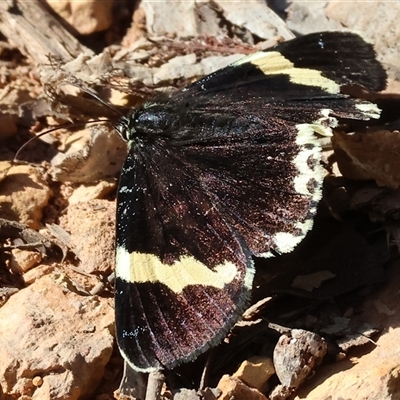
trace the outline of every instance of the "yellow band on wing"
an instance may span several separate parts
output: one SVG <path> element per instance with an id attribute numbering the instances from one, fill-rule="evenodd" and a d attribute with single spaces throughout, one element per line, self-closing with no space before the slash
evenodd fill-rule
<path id="1" fill-rule="evenodd" d="M 223 264 L 218 265 L 211 269 L 193 257 L 187 256 L 182 257 L 172 265 L 164 264 L 157 256 L 147 253 L 129 252 L 122 248 L 117 248 L 116 255 L 116 273 L 117 277 L 132 283 L 143 283 L 147 282 L 154 283 L 158 282 L 165 285 L 171 290 L 176 293 L 181 293 L 188 285 L 201 285 L 214 287 L 219 289 L 223 289 L 225 285 L 231 283 L 240 273 L 234 263 L 228 261 Z"/>
<path id="2" fill-rule="evenodd" d="M 315 69 L 303 68 L 296 68 L 293 63 L 278 52 L 274 51 L 272 52 L 258 52 L 250 55 L 232 64 L 232 65 L 237 66 L 246 63 L 250 63 L 257 66 L 265 75 L 274 75 L 281 74 L 288 75 L 291 82 L 297 84 L 318 87 L 330 93 L 340 93 L 340 85 L 328 78 L 322 76 L 321 72 Z"/>

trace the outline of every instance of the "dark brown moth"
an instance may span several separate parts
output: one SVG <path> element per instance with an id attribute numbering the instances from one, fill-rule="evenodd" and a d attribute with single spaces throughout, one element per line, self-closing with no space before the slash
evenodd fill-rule
<path id="1" fill-rule="evenodd" d="M 240 316 L 249 301 L 254 273 L 252 255 L 268 257 L 292 251 L 312 227 L 322 189 L 323 173 L 320 163 L 321 149 L 315 133 L 328 135 L 341 119 L 366 120 L 379 117 L 379 109 L 373 104 L 344 95 L 340 89 L 346 85 L 360 85 L 373 92 L 386 88 L 386 73 L 375 57 L 374 48 L 357 34 L 348 32 L 322 32 L 308 35 L 280 44 L 266 51 L 253 54 L 200 80 L 178 92 L 153 99 L 121 120 L 116 129 L 129 144 L 129 151 L 121 173 L 118 198 L 116 268 L 116 329 L 119 348 L 128 365 L 137 371 L 148 372 L 176 366 L 194 359 L 209 348 L 219 343 Z"/>

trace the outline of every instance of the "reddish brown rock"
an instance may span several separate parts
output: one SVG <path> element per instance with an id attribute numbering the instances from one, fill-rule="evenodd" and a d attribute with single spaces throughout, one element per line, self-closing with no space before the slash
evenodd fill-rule
<path id="1" fill-rule="evenodd" d="M 13 221 L 18 221 L 27 225 L 32 229 L 36 229 L 40 226 L 40 222 L 42 218 L 42 210 L 48 203 L 48 201 L 52 194 L 44 178 L 44 174 L 42 169 L 26 165 L 18 165 L 10 168 L 7 172 L 6 177 L 2 180 L 2 184 L 0 190 L 0 205 L 2 212 L 2 218 L 9 219 Z"/>
<path id="2" fill-rule="evenodd" d="M 114 246 L 115 224 L 115 203 L 107 200 L 94 200 L 83 203 L 69 205 L 66 217 L 61 218 L 61 225 L 65 230 L 71 234 L 70 239 L 70 245 L 72 250 L 81 261 L 79 267 L 87 273 L 110 273 L 114 266 Z"/>
<path id="3" fill-rule="evenodd" d="M 233 377 L 239 379 L 250 387 L 258 389 L 261 392 L 266 392 L 268 385 L 268 381 L 271 376 L 275 374 L 274 366 L 271 358 L 264 356 L 254 356 L 247 360 L 243 361 L 238 370 L 234 373 Z"/>
<path id="4" fill-rule="evenodd" d="M 102 199 L 110 194 L 114 190 L 116 189 L 117 183 L 115 179 L 109 181 L 103 180 L 97 183 L 92 185 L 88 184 L 83 184 L 74 190 L 72 194 L 68 199 L 69 204 L 74 204 L 82 202 L 85 202 L 97 199 Z"/>
<path id="5" fill-rule="evenodd" d="M 72 1 L 46 0 L 56 12 L 76 29 L 80 34 L 85 35 L 108 29 L 112 22 L 112 8 L 115 1 L 111 0 Z"/>
<path id="6" fill-rule="evenodd" d="M 33 251 L 25 250 L 16 248 L 12 250 L 12 256 L 10 266 L 13 272 L 20 274 L 26 272 L 32 268 L 36 266 L 42 261 L 42 257 L 41 253 Z"/>
<path id="7" fill-rule="evenodd" d="M 268 400 L 265 396 L 256 389 L 250 387 L 245 384 L 241 380 L 232 377 L 228 375 L 224 375 L 221 379 L 218 384 L 218 388 L 222 393 L 218 396 L 218 400 Z"/>
<path id="8" fill-rule="evenodd" d="M 40 279 L 27 288 L 23 289 L 11 297 L 0 310 L 0 383 L 4 395 L 14 398 L 49 400 L 65 399 L 74 400 L 92 394 L 103 375 L 104 369 L 111 355 L 113 347 L 114 314 L 111 299 L 105 299 L 95 296 L 81 296 L 67 289 L 68 281 L 66 275 L 54 274 Z"/>
<path id="9" fill-rule="evenodd" d="M 30 270 L 23 275 L 24 282 L 28 285 L 33 283 L 37 280 L 46 275 L 48 275 L 55 271 L 57 264 L 51 265 L 44 264 L 36 267 Z"/>

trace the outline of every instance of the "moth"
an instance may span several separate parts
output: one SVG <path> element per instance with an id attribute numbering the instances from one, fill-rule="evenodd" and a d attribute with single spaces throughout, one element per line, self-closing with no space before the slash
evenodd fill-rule
<path id="1" fill-rule="evenodd" d="M 257 52 L 201 79 L 180 91 L 154 98 L 120 120 L 116 127 L 119 133 L 128 143 L 129 151 L 121 172 L 118 195 L 116 234 L 116 287 L 115 296 L 117 341 L 122 355 L 130 367 L 141 372 L 171 369 L 196 357 L 221 341 L 240 316 L 249 302 L 254 274 L 253 256 L 268 257 L 292 251 L 311 229 L 322 192 L 323 170 L 320 163 L 321 149 L 315 133 L 330 135 L 341 119 L 367 121 L 371 118 L 379 118 L 379 109 L 372 103 L 347 96 L 340 92 L 345 85 L 359 85 L 371 91 L 380 91 L 386 87 L 386 73 L 376 57 L 373 47 L 357 34 L 349 32 L 320 32 L 300 37 L 277 45 L 263 52 Z"/>

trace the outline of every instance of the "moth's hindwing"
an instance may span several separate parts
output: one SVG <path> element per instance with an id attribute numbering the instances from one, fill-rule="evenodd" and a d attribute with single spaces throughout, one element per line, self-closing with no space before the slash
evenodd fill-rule
<path id="1" fill-rule="evenodd" d="M 117 335 L 121 351 L 136 370 L 145 371 L 163 368 L 172 368 L 181 362 L 188 361 L 219 341 L 239 316 L 249 297 L 253 276 L 253 264 L 246 246 L 218 212 L 196 177 L 197 173 L 163 150 L 155 146 L 144 154 L 128 154 L 121 178 L 118 210 L 116 301 Z"/>
<path id="2" fill-rule="evenodd" d="M 117 340 L 124 358 L 133 369 L 146 372 L 175 366 L 192 359 L 220 341 L 237 320 L 244 309 L 249 298 L 254 272 L 251 255 L 266 256 L 291 251 L 305 236 L 311 228 L 321 194 L 323 172 L 320 164 L 321 150 L 314 132 L 328 135 L 340 118 L 363 120 L 379 116 L 379 111 L 374 104 L 344 96 L 340 92 L 342 86 L 358 84 L 373 90 L 384 89 L 387 75 L 375 58 L 373 48 L 358 35 L 346 32 L 326 32 L 306 36 L 279 45 L 266 52 L 254 54 L 206 77 L 177 93 L 146 104 L 121 121 L 119 131 L 128 139 L 129 153 L 121 173 L 117 210 L 116 315 Z"/>

